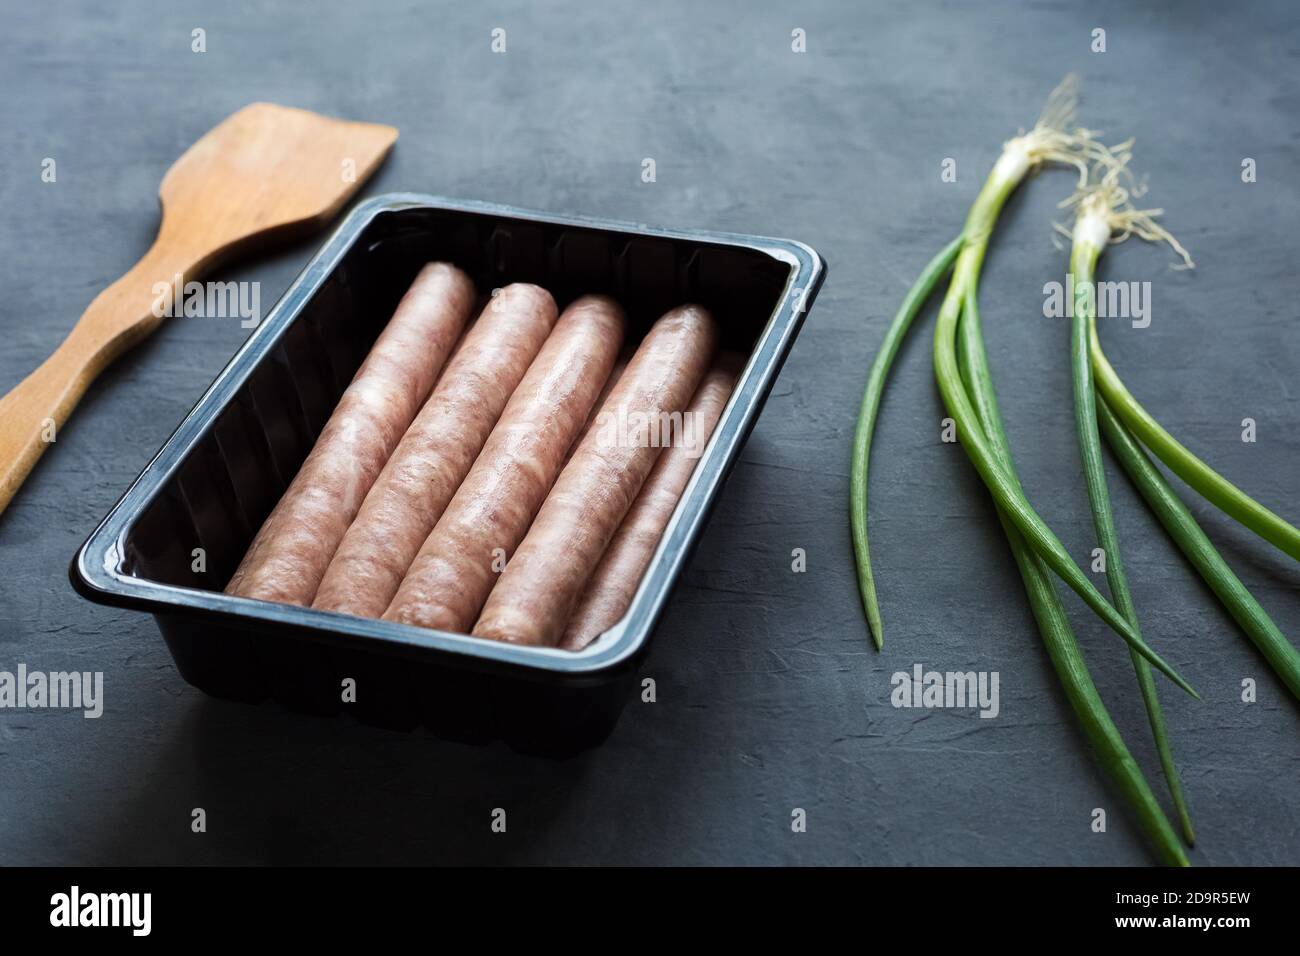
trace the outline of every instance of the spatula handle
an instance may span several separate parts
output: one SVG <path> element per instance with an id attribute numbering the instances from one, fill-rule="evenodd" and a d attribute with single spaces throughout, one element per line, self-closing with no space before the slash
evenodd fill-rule
<path id="1" fill-rule="evenodd" d="M 54 353 L 0 400 L 0 513 L 4 510 L 48 446 L 58 439 L 60 429 L 95 377 L 121 353 L 149 334 L 160 322 L 156 284 L 171 283 L 178 273 L 188 282 L 197 266 L 204 265 L 197 256 L 159 242 L 128 272 L 98 295 Z"/>

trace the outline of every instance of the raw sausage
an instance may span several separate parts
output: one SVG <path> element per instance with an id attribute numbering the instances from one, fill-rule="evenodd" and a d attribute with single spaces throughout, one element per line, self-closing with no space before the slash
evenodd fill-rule
<path id="1" fill-rule="evenodd" d="M 384 612 L 421 547 L 472 466 L 507 403 L 555 324 L 558 309 L 548 291 L 522 282 L 499 290 L 455 349 L 432 394 L 380 473 L 327 569 L 312 606 L 367 617 L 378 617 Z"/>
<path id="2" fill-rule="evenodd" d="M 688 305 L 670 311 L 652 327 L 608 398 L 596 425 L 576 451 L 490 595 L 472 632 L 477 636 L 526 645 L 557 645 L 574 605 L 658 457 L 674 417 L 678 423 L 711 360 L 717 339 L 716 323 L 703 307 Z"/>
<path id="3" fill-rule="evenodd" d="M 584 296 L 566 309 L 511 399 L 466 478 L 419 551 L 383 619 L 466 634 L 493 585 L 496 573 L 523 537 L 560 470 L 564 456 L 587 417 L 616 360 L 625 330 L 622 311 L 613 300 L 600 296 Z"/>
<path id="4" fill-rule="evenodd" d="M 378 617 L 386 609 L 418 551 L 469 470 L 505 406 L 554 325 L 557 311 L 549 292 L 530 284 L 516 284 L 500 289 L 456 347 L 431 396 L 381 472 L 327 570 L 312 606 L 361 616 Z"/>
<path id="5" fill-rule="evenodd" d="M 263 525 L 226 588 L 227 594 L 309 606 L 333 554 L 369 489 L 425 398 L 474 305 L 475 285 L 460 269 L 446 263 L 430 263 L 421 270 L 343 395 L 292 483 Z"/>
<path id="6" fill-rule="evenodd" d="M 225 590 L 230 594 L 299 605 L 310 605 L 333 554 L 371 485 L 427 395 L 469 315 L 475 300 L 474 284 L 460 269 L 446 263 L 430 263 L 420 271 L 338 404 L 293 482 L 263 525 Z"/>
<path id="7" fill-rule="evenodd" d="M 716 322 L 704 308 L 688 304 L 670 311 L 652 327 L 606 402 L 607 409 L 568 463 L 487 600 L 473 631 L 475 635 L 518 644 L 552 646 L 558 643 L 574 605 L 661 451 L 664 427 L 685 409 L 710 364 L 717 339 Z"/>
<path id="8" fill-rule="evenodd" d="M 560 470 L 564 455 L 587 417 L 615 362 L 623 337 L 623 315 L 616 303 L 602 296 L 585 296 L 567 308 L 507 406 L 475 464 L 422 547 L 383 617 L 388 620 L 466 633 L 492 587 L 495 576 L 523 536 Z"/>
<path id="9" fill-rule="evenodd" d="M 559 646 L 569 650 L 580 650 L 615 623 L 625 614 L 675 509 L 731 393 L 742 361 L 738 356 L 728 355 L 708 372 L 683 416 L 683 440 L 664 449 L 601 559 L 568 624 Z"/>

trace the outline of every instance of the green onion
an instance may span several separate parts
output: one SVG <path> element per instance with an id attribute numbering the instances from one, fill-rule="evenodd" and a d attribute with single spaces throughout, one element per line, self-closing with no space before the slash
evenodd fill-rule
<path id="1" fill-rule="evenodd" d="M 1094 311 L 1088 318 L 1088 346 L 1098 401 L 1095 407 L 1109 443 L 1131 479 L 1176 544 L 1296 698 L 1300 700 L 1300 656 L 1223 559 L 1160 471 L 1151 463 L 1135 436 L 1145 433 L 1162 435 L 1173 445 L 1182 448 L 1132 399 L 1101 352 Z M 1097 186 L 1076 192 L 1063 206 L 1078 206 L 1081 220 L 1086 213 L 1094 223 L 1083 231 L 1092 233 L 1091 244 L 1099 250 L 1112 234 L 1116 243 L 1133 234 L 1151 241 L 1167 241 L 1189 268 L 1193 265 L 1189 254 L 1155 219 L 1162 210 L 1141 210 L 1134 208 L 1128 192 L 1119 184 L 1119 177 L 1127 174 L 1128 153 L 1119 153 Z M 1245 500 L 1248 510 L 1268 515 L 1286 529 L 1291 527 L 1240 492 L 1184 449 L 1185 454 L 1216 481 L 1231 490 L 1230 498 Z M 1131 415 L 1147 422 L 1145 430 L 1131 428 L 1110 402 L 1116 392 Z M 1076 363 L 1082 362 L 1076 340 Z M 1080 265 L 1071 265 L 1077 279 Z M 1186 476 L 1170 463 L 1171 470 Z M 1075 236 L 1081 231 L 1076 223 Z"/>
<path id="2" fill-rule="evenodd" d="M 958 430 L 961 443 L 1000 508 L 1004 510 L 1033 549 L 1119 635 L 1184 690 L 1196 697 L 1196 692 L 1136 634 L 1122 615 L 1102 596 L 1066 552 L 1062 544 L 1033 509 L 1015 483 L 1010 482 L 991 456 L 969 403 L 961 387 L 954 354 L 954 337 L 965 286 L 975 287 L 989 236 L 1005 200 L 1030 171 L 1047 162 L 1064 163 L 1078 169 L 1081 185 L 1087 181 L 1089 162 L 1112 163 L 1112 153 L 1084 129 L 1065 131 L 1073 117 L 1076 98 L 1076 80 L 1071 75 L 1053 92 L 1037 124 L 1030 132 L 1009 140 L 970 211 L 961 237 L 952 280 L 939 315 L 935 338 L 935 369 L 940 391 Z M 863 448 L 868 449 L 890 356 L 883 363 L 876 361 L 883 373 L 869 382 L 855 439 L 855 460 L 862 459 L 851 480 L 851 515 L 862 596 L 878 647 L 883 643 L 867 544 L 866 523 L 867 462 Z M 930 268 L 913 288 L 919 309 Z M 893 325 L 911 325 L 906 305 Z M 940 266 L 934 280 L 944 271 Z"/>
<path id="3" fill-rule="evenodd" d="M 999 510 L 999 517 L 1021 575 L 1039 633 L 1071 706 L 1103 768 L 1135 811 L 1140 825 L 1165 863 L 1188 867 L 1189 863 L 1176 834 L 1106 708 L 1091 677 L 1058 594 L 1043 560 L 1028 547 L 1005 513 Z M 989 437 L 990 446 L 1005 471 L 1019 484 L 996 400 L 983 344 L 975 287 L 968 289 L 959 326 L 958 358 L 966 390 Z"/>
<path id="4" fill-rule="evenodd" d="M 1092 587 L 1025 500 L 999 415 L 982 342 L 976 298 L 979 271 L 990 234 L 1003 202 L 1029 171 L 1047 161 L 1065 163 L 1078 169 L 1081 184 L 1086 184 L 1090 160 L 1109 164 L 1113 155 L 1086 130 L 1064 131 L 1073 114 L 1075 100 L 1073 76 L 1055 90 L 1034 130 L 1008 142 L 969 215 L 963 233 L 930 262 L 900 307 L 870 374 L 855 435 L 850 503 L 854 545 L 864 606 L 878 649 L 882 642 L 879 612 L 871 571 L 866 528 L 867 469 L 872 432 L 886 378 L 901 341 L 926 298 L 951 265 L 955 271 L 941 310 L 935 345 L 937 375 L 944 398 L 961 432 L 961 439 L 982 475 L 997 499 L 999 517 L 1015 557 L 1043 641 L 1069 701 L 1103 767 L 1138 814 L 1139 821 L 1166 863 L 1188 865 L 1183 847 L 1109 715 L 1090 676 L 1043 557 L 1028 544 L 1019 527 L 1024 523 L 1059 565 L 1067 565 L 1088 589 Z M 1092 588 L 1093 604 L 1110 610 L 1110 619 L 1134 637 L 1125 620 Z"/>
<path id="5" fill-rule="evenodd" d="M 1028 168 L 1028 163 L 1016 163 L 1014 154 L 1008 152 L 1017 141 L 1013 139 L 1004 152 L 971 209 L 963 235 L 968 237 L 955 263 L 953 277 L 939 313 L 934 341 L 934 364 L 937 383 L 946 407 L 956 424 L 961 445 L 998 505 L 1028 544 L 1058 576 L 1062 578 L 1108 626 L 1184 691 L 1199 699 L 1199 695 L 1134 630 L 1127 620 L 1104 598 L 1069 555 L 1059 540 L 1033 509 L 1016 482 L 1008 476 L 991 451 L 962 385 L 956 359 L 955 342 L 958 321 L 967 292 L 978 287 L 979 271 L 990 234 L 1003 203 Z M 1019 176 L 1009 174 L 1007 170 L 1021 169 Z"/>
<path id="6" fill-rule="evenodd" d="M 1300 701 L 1300 653 L 1285 637 L 1220 555 L 1185 505 L 1138 444 L 1134 436 L 1103 400 L 1097 403 L 1099 419 L 1107 441 L 1132 481 L 1168 534 L 1295 697 Z"/>
<path id="7" fill-rule="evenodd" d="M 1135 607 L 1124 570 L 1103 464 L 1089 351 L 1090 335 L 1095 332 L 1096 297 L 1093 291 L 1096 265 L 1112 231 L 1107 179 L 1102 185 L 1079 203 L 1069 269 L 1074 278 L 1076 299 L 1072 322 L 1071 357 L 1076 425 L 1083 470 L 1097 537 L 1104 556 L 1106 575 L 1113 601 L 1136 632 L 1140 633 Z M 1194 844 L 1194 832 L 1171 749 L 1153 675 L 1147 661 L 1130 648 L 1130 653 L 1162 768 L 1187 844 Z"/>
<path id="8" fill-rule="evenodd" d="M 867 478 L 871 442 L 886 380 L 901 343 L 917 314 L 942 276 L 949 270 L 964 241 L 960 235 L 932 259 L 905 297 L 887 332 L 882 346 L 873 363 L 864 393 L 853 445 L 850 484 L 850 522 L 860 590 L 871 633 L 877 650 L 883 649 L 883 629 L 870 561 L 867 528 Z"/>

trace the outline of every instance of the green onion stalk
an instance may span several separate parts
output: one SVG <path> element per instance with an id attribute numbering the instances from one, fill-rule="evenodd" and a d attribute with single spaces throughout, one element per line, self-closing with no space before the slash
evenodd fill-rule
<path id="1" fill-rule="evenodd" d="M 1198 492 L 1209 486 L 1232 489 L 1226 498 L 1206 497 L 1234 518 L 1239 513 L 1270 516 L 1284 528 L 1291 527 L 1213 472 L 1168 435 L 1127 392 L 1100 349 L 1094 296 L 1082 319 L 1076 306 L 1073 345 L 1077 409 L 1082 404 L 1077 397 L 1089 363 L 1094 374 L 1095 418 L 1120 463 L 1164 529 L 1293 695 L 1300 701 L 1300 653 L 1286 638 L 1221 556 L 1173 488 L 1143 450 L 1144 436 L 1164 435 L 1149 447 Z M 1136 235 L 1144 239 L 1169 242 L 1190 268 L 1190 256 L 1154 218 L 1161 210 L 1136 210 L 1128 193 L 1117 181 L 1129 157 L 1122 154 L 1096 186 L 1078 193 L 1064 204 L 1077 206 L 1071 266 L 1077 284 L 1090 283 L 1103 246 Z M 1174 462 L 1186 463 L 1188 457 L 1214 478 L 1209 485 L 1192 481 Z M 1186 453 L 1186 459 L 1174 454 L 1167 458 L 1171 444 Z M 1171 767 L 1162 751 L 1161 759 L 1173 787 Z M 1109 573 L 1114 555 L 1103 541 Z M 1148 711 L 1154 731 L 1158 720 L 1148 702 Z M 1124 604 L 1111 580 L 1112 594 L 1122 608 Z M 1235 502 L 1232 510 L 1220 502 L 1229 499 Z"/>
<path id="2" fill-rule="evenodd" d="M 1209 466 L 1174 438 L 1130 393 L 1106 357 L 1094 329 L 1089 341 L 1096 389 L 1127 429 L 1187 484 L 1226 514 L 1296 560 L 1300 560 L 1300 529 L 1252 498 Z M 1159 209 L 1140 210 L 1133 207 L 1129 194 L 1117 181 L 1129 157 L 1121 155 L 1104 176 L 1103 188 L 1095 202 L 1110 203 L 1109 217 L 1118 242 L 1132 234 L 1148 240 L 1168 242 L 1183 260 L 1181 268 L 1191 268 L 1193 264 L 1188 252 L 1154 219 L 1163 212 Z M 1068 203 L 1083 201 L 1077 193 Z"/>
<path id="3" fill-rule="evenodd" d="M 1300 560 L 1300 530 L 1278 515 L 1246 494 L 1191 452 L 1164 429 L 1128 391 L 1102 351 L 1098 340 L 1094 337 L 1092 348 L 1092 360 L 1098 390 L 1127 427 L 1176 474 L 1196 491 L 1226 514 L 1296 560 Z"/>
<path id="4" fill-rule="evenodd" d="M 1090 358 L 1090 337 L 1095 334 L 1096 314 L 1095 274 L 1099 258 L 1111 239 L 1113 206 L 1111 195 L 1121 165 L 1109 169 L 1100 185 L 1083 194 L 1077 202 L 1069 269 L 1075 292 L 1071 329 L 1071 360 L 1076 428 L 1085 483 L 1112 600 L 1136 632 L 1140 630 L 1116 531 L 1103 463 Z M 1170 744 L 1153 674 L 1146 660 L 1130 648 L 1130 653 L 1159 759 L 1184 837 L 1190 846 L 1195 842 L 1194 832 Z"/>
<path id="5" fill-rule="evenodd" d="M 1135 486 L 1171 538 L 1296 699 L 1300 701 L 1300 653 L 1285 637 L 1222 557 L 1167 480 L 1142 449 L 1134 436 L 1103 401 L 1098 403 L 1099 418 L 1108 443 Z"/>
<path id="6" fill-rule="evenodd" d="M 918 312 L 930 296 L 936 284 L 950 269 L 964 243 L 964 236 L 959 235 L 931 260 L 905 297 L 888 330 L 870 371 L 858 420 L 853 447 L 850 487 L 850 522 L 860 590 L 870 632 L 877 650 L 883 649 L 883 627 L 870 559 L 867 525 L 867 478 L 871 443 L 886 381 L 899 348 Z"/>
<path id="7" fill-rule="evenodd" d="M 996 456 L 962 383 L 956 352 L 957 328 L 967 291 L 978 288 L 979 273 L 991 233 L 1004 202 L 1032 167 L 1058 156 L 1074 156 L 1063 148 L 1062 140 L 1092 138 L 1088 133 L 1064 134 L 1059 127 L 1045 127 L 1042 122 L 1032 132 L 1009 142 L 973 205 L 963 230 L 964 242 L 954 264 L 951 283 L 939 311 L 934 340 L 935 378 L 947 409 L 956 424 L 959 441 L 998 506 L 1037 555 L 1121 638 L 1189 695 L 1198 696 L 1191 686 L 1143 640 L 1125 617 L 1096 589 L 1026 498 L 1020 486 Z M 1107 162 L 1113 162 L 1113 154 L 1098 144 Z"/>
<path id="8" fill-rule="evenodd" d="M 1030 548 L 1001 509 L 998 514 L 1023 583 L 1041 639 L 1075 716 L 1104 771 L 1135 813 L 1140 826 L 1164 864 L 1184 867 L 1190 864 L 1177 835 L 1107 709 L 1093 681 L 1046 562 Z M 968 392 L 1000 461 L 1014 478 L 1015 468 L 999 411 L 983 345 L 975 288 L 970 288 L 960 322 L 959 363 Z"/>
<path id="9" fill-rule="evenodd" d="M 1047 569 L 1063 577 L 1059 558 L 1036 547 L 1024 526 L 1016 521 L 1013 504 L 1024 497 L 1002 426 L 984 352 L 977 302 L 979 267 L 1004 193 L 991 192 L 997 205 L 971 211 L 988 225 L 979 241 L 968 244 L 959 257 L 948 296 L 940 312 L 935 345 L 936 374 L 950 414 L 957 420 L 962 443 L 970 456 L 975 437 L 989 458 L 980 477 L 992 472 L 989 463 L 998 469 L 997 477 L 1011 494 L 999 498 L 998 488 L 988 482 L 1031 603 L 1040 634 L 1069 701 L 1103 767 L 1121 791 L 1164 862 L 1175 865 L 1188 865 L 1181 843 L 1098 694 Z M 971 456 L 979 471 L 982 464 L 976 455 Z M 1178 685 L 1189 689 L 1175 674 Z"/>

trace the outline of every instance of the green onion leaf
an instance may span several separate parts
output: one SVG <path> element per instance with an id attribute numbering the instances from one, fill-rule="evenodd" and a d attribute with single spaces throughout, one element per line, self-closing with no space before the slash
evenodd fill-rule
<path id="1" fill-rule="evenodd" d="M 892 322 L 872 366 L 865 389 L 854 438 L 850 482 L 850 523 L 860 591 L 869 626 L 877 650 L 883 649 L 883 629 L 870 561 L 867 522 L 868 465 L 873 432 L 888 375 L 899 348 L 914 319 L 940 279 L 950 268 L 964 240 L 959 236 L 930 261 L 905 297 Z"/>
<path id="2" fill-rule="evenodd" d="M 1094 328 L 1091 340 L 1092 361 L 1098 389 L 1110 407 L 1136 437 L 1192 488 L 1225 513 L 1296 560 L 1300 560 L 1300 530 L 1246 494 L 1187 449 L 1165 430 L 1128 391 L 1103 353 Z"/>
<path id="3" fill-rule="evenodd" d="M 1126 619 L 1101 595 L 1025 497 L 1017 482 L 1012 481 L 995 459 L 961 383 L 955 355 L 955 336 L 965 294 L 977 288 L 980 265 L 996 216 L 1011 188 L 995 177 L 990 177 L 972 208 L 964 233 L 970 238 L 958 255 L 949 289 L 940 310 L 934 340 L 934 364 L 937 383 L 947 409 L 956 424 L 961 445 L 1000 508 L 1014 524 L 1025 541 L 1064 582 L 1071 587 L 1108 626 L 1184 691 L 1199 699 L 1197 692 L 1135 632 Z"/>
<path id="4" fill-rule="evenodd" d="M 1171 538 L 1295 697 L 1300 701 L 1300 653 L 1285 637 L 1224 560 L 1164 476 L 1150 460 L 1126 425 L 1119 420 L 1104 399 L 1097 403 L 1098 416 L 1105 437 L 1128 475 Z"/>
<path id="5" fill-rule="evenodd" d="M 1140 825 L 1165 863 L 1180 866 L 1190 865 L 1179 840 L 1105 706 L 1090 675 L 1062 603 L 1044 561 L 1028 547 L 1005 513 L 999 511 L 999 517 L 1019 570 L 1039 632 L 1065 694 L 1099 762 L 1135 812 Z M 1019 484 L 997 403 L 983 345 L 974 287 L 968 291 L 960 321 L 959 362 L 966 390 L 989 437 L 990 446 L 1005 471 Z"/>
<path id="6" fill-rule="evenodd" d="M 1072 318 L 1071 359 L 1076 425 L 1084 476 L 1098 541 L 1104 555 L 1106 575 L 1113 601 L 1135 630 L 1140 633 L 1136 612 L 1124 569 L 1103 465 L 1089 350 L 1089 338 L 1096 322 L 1096 298 L 1092 293 L 1096 264 L 1103 249 L 1076 234 L 1070 260 L 1070 270 L 1075 280 L 1076 302 Z M 1158 755 L 1184 836 L 1190 846 L 1195 842 L 1194 832 L 1169 741 L 1154 679 L 1147 661 L 1130 648 L 1130 653 Z M 1105 235 L 1108 228 L 1103 224 L 1100 234 Z"/>

